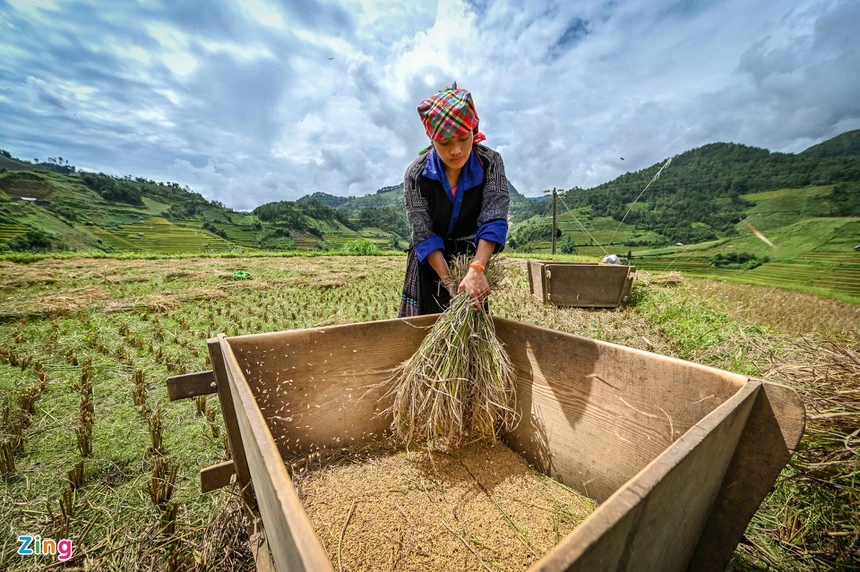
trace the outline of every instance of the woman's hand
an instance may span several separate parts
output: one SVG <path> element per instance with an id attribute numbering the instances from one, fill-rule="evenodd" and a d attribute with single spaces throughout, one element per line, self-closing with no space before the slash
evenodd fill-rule
<path id="1" fill-rule="evenodd" d="M 451 279 L 450 274 L 444 278 L 440 280 L 441 284 L 447 289 L 450 298 L 454 298 L 454 297 L 458 292 L 457 288 L 457 284 Z"/>
<path id="2" fill-rule="evenodd" d="M 481 303 L 490 295 L 490 288 L 484 272 L 471 266 L 466 275 L 459 285 L 457 292 L 466 291 L 472 299 L 477 307 L 481 307 Z"/>
<path id="3" fill-rule="evenodd" d="M 439 277 L 440 287 L 444 286 L 448 291 L 449 295 L 453 298 L 457 292 L 456 285 L 451 279 L 448 265 L 441 250 L 437 250 L 430 253 L 427 258 L 427 261 L 435 271 Z"/>

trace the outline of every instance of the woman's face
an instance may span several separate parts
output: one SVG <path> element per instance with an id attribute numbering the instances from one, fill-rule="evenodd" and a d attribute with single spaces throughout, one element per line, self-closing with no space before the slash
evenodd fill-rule
<path id="1" fill-rule="evenodd" d="M 433 146 L 442 161 L 447 168 L 454 169 L 461 169 L 469 158 L 473 142 L 473 133 L 471 132 L 463 136 L 444 140 L 436 140 L 432 141 Z"/>

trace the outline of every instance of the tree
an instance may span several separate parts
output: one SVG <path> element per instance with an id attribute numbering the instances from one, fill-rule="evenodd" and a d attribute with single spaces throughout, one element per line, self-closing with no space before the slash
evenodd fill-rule
<path id="1" fill-rule="evenodd" d="M 388 243 L 388 247 L 393 250 L 400 250 L 400 245 L 398 237 L 395 233 L 391 233 L 389 239 Z"/>
<path id="2" fill-rule="evenodd" d="M 558 248 L 561 253 L 566 254 L 576 254 L 575 244 L 569 235 L 564 235 L 558 243 Z"/>
<path id="3" fill-rule="evenodd" d="M 7 243 L 8 247 L 14 251 L 29 251 L 27 250 L 44 251 L 51 250 L 51 240 L 49 235 L 41 231 L 33 229 L 28 229 L 25 235 L 17 237 Z"/>

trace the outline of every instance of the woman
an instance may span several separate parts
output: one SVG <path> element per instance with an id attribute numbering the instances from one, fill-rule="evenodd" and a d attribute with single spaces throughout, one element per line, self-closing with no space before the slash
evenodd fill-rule
<path id="1" fill-rule="evenodd" d="M 404 182 L 406 212 L 411 231 L 411 241 L 407 259 L 407 269 L 399 316 L 403 317 L 443 312 L 448 306 L 453 295 L 464 290 L 479 304 L 491 293 L 484 272 L 492 254 L 504 248 L 508 229 L 509 194 L 502 159 L 499 153 L 479 143 L 486 138 L 478 129 L 479 119 L 470 92 L 458 88 L 456 84 L 424 100 L 417 109 L 431 143 L 407 169 Z M 450 280 L 448 264 L 454 256 L 463 253 L 473 257 L 468 272 L 458 285 Z"/>

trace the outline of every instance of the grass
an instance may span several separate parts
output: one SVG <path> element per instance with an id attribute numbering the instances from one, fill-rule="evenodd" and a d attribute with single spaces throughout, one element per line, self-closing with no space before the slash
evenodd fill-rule
<path id="1" fill-rule="evenodd" d="M 775 287 L 744 284 L 727 280 L 711 280 L 698 278 L 688 280 L 701 297 L 722 301 L 726 312 L 733 321 L 766 325 L 791 336 L 820 335 L 849 335 L 860 322 L 860 306 L 844 303 L 832 298 L 819 296 L 809 293 L 780 289 Z M 779 300 L 776 304 L 762 303 L 769 300 Z"/>
<path id="2" fill-rule="evenodd" d="M 860 524 L 857 507 L 860 500 L 858 485 L 860 430 L 860 346 L 856 333 L 851 338 L 830 334 L 821 339 L 803 337 L 793 341 L 771 357 L 765 377 L 786 383 L 797 389 L 807 408 L 807 426 L 801 446 L 748 528 L 746 540 L 736 553 L 735 566 L 740 569 L 774 568 L 788 570 L 827 569 L 856 569 L 860 560 Z"/>
<path id="3" fill-rule="evenodd" d="M 0 259 L 0 415 L 0 442 L 20 434 L 24 441 L 14 454 L 15 471 L 0 477 L 0 519 L 12 533 L 31 533 L 54 538 L 64 530 L 75 542 L 75 567 L 111 570 L 180 568 L 206 570 L 248 568 L 251 564 L 238 496 L 228 490 L 199 494 L 199 469 L 225 459 L 223 420 L 215 398 L 201 408 L 192 400 L 168 402 L 165 385 L 167 376 L 209 368 L 205 340 L 217 333 L 235 335 L 396 317 L 405 266 L 403 256 L 302 256 L 261 253 L 255 256 L 29 257 Z M 751 524 L 733 565 L 742 569 L 769 566 L 809 571 L 858 557 L 856 462 L 857 373 L 845 366 L 857 354 L 856 305 L 772 288 L 641 272 L 632 292 L 633 306 L 601 311 L 547 307 L 529 293 L 524 259 L 504 261 L 509 286 L 495 293 L 492 308 L 496 315 L 787 383 L 799 390 L 811 414 L 802 447 Z M 92 453 L 85 458 L 77 448 L 76 430 L 81 427 L 81 380 L 86 362 L 92 365 Z M 150 500 L 154 460 L 161 458 L 178 467 L 172 498 L 161 507 Z M 0 570 L 43 569 L 51 560 L 19 557 L 13 535 L 0 539 Z M 162 455 L 154 453 L 149 421 L 134 399 L 145 386 L 145 408 L 151 413 L 160 409 Z M 84 481 L 71 495 L 68 474 L 83 460 Z M 25 416 L 21 396 L 42 384 L 31 412 Z M 249 280 L 233 280 L 235 271 L 249 272 Z M 64 520 L 61 506 L 72 507 L 73 514 Z M 173 534 L 161 532 L 172 522 Z"/>
<path id="4" fill-rule="evenodd" d="M 796 223 L 808 217 L 818 217 L 822 215 L 820 208 L 822 198 L 828 195 L 832 189 L 833 185 L 808 187 L 799 189 L 782 189 L 744 195 L 740 197 L 756 204 L 748 213 L 747 221 L 762 232 Z"/>

